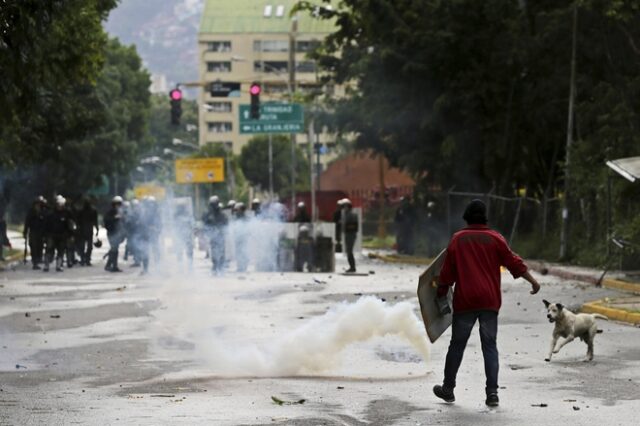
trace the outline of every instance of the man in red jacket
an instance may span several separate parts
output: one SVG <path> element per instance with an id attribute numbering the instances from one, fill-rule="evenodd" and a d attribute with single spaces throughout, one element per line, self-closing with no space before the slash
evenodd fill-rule
<path id="1" fill-rule="evenodd" d="M 436 385 L 433 390 L 435 395 L 447 402 L 455 402 L 454 390 L 456 383 L 456 376 L 462 360 L 465 348 L 475 322 L 479 319 L 481 344 L 483 353 L 486 379 L 486 405 L 494 407 L 499 405 L 498 392 L 498 377 L 499 363 L 496 343 L 498 318 L 498 312 L 501 306 L 500 271 L 501 266 L 506 267 L 515 278 L 522 277 L 532 284 L 531 294 L 536 294 L 541 286 L 530 274 L 522 259 L 512 251 L 502 235 L 487 226 L 486 205 L 480 200 L 473 200 L 467 207 L 463 216 L 468 226 L 455 234 L 450 241 L 443 266 L 440 273 L 438 295 L 445 296 L 449 287 L 454 285 L 452 335 L 446 359 L 444 385 Z"/>

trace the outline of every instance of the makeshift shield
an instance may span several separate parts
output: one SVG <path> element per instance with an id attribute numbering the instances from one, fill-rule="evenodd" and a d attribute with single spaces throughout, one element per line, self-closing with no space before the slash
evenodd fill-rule
<path id="1" fill-rule="evenodd" d="M 437 303 L 437 291 L 438 279 L 446 254 L 446 250 L 443 250 L 433 261 L 421 275 L 419 279 L 418 291 L 417 292 L 421 310 L 422 318 L 429 338 L 432 343 L 436 341 L 447 329 L 452 324 L 452 312 L 441 316 L 439 307 Z M 447 295 L 448 305 L 452 307 L 453 290 L 450 288 Z"/>

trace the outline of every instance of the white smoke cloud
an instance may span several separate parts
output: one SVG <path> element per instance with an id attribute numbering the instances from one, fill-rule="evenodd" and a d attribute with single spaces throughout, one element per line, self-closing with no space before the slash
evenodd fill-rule
<path id="1" fill-rule="evenodd" d="M 414 306 L 408 302 L 402 302 L 392 305 L 384 302 L 372 296 L 365 296 L 353 303 L 338 303 L 323 315 L 313 318 L 291 331 L 258 344 L 246 344 L 229 341 L 210 332 L 191 334 L 187 337 L 195 343 L 195 351 L 201 359 L 216 375 L 239 377 L 271 377 L 304 375 L 331 372 L 340 368 L 344 351 L 351 345 L 378 337 L 397 336 L 405 340 L 427 361 L 429 357 L 429 349 L 423 325 L 414 313 Z"/>

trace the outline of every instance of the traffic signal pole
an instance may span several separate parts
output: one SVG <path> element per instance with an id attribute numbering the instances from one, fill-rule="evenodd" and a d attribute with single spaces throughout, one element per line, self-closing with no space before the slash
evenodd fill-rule
<path id="1" fill-rule="evenodd" d="M 274 195 L 274 191 L 273 168 L 273 145 L 272 136 L 271 132 L 268 136 L 268 158 L 269 180 L 269 193 L 270 201 L 273 201 Z"/>
<path id="2" fill-rule="evenodd" d="M 292 18 L 291 29 L 289 36 L 289 59 L 288 63 L 289 75 L 289 102 L 293 103 L 293 94 L 296 89 L 296 70 L 295 68 L 296 36 L 298 28 L 298 20 L 297 15 Z M 296 179 L 296 152 L 297 140 L 295 132 L 290 134 L 291 142 L 291 203 L 290 207 L 292 213 L 295 212 L 296 204 L 296 191 L 295 187 Z"/>

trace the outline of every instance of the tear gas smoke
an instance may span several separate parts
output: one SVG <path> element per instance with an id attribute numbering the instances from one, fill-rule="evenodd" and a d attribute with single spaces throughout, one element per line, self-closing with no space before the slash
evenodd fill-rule
<path id="1" fill-rule="evenodd" d="M 312 319 L 295 329 L 284 335 L 259 344 L 244 344 L 227 341 L 211 332 L 204 334 L 191 334 L 186 338 L 195 342 L 195 351 L 206 365 L 211 367 L 217 375 L 239 377 L 267 377 L 290 376 L 321 373 L 336 369 L 341 365 L 343 351 L 350 345 L 377 337 L 394 335 L 406 340 L 426 361 L 429 355 L 429 348 L 422 324 L 415 314 L 413 304 L 403 301 L 392 306 L 372 296 L 366 296 L 353 303 L 344 302 L 336 305 L 323 315 Z"/>
<path id="2" fill-rule="evenodd" d="M 162 276 L 167 278 L 157 290 L 164 307 L 155 313 L 159 334 L 155 342 L 159 350 L 173 350 L 167 342 L 183 342 L 194 348 L 181 355 L 191 358 L 198 365 L 217 375 L 231 377 L 266 377 L 314 374 L 338 370 L 345 351 L 352 344 L 386 336 L 396 336 L 407 341 L 424 359 L 428 359 L 429 349 L 422 323 L 414 313 L 414 305 L 407 302 L 388 304 L 374 297 L 363 297 L 353 303 L 338 303 L 323 315 L 307 320 L 304 324 L 286 332 L 271 328 L 268 333 L 277 332 L 267 338 L 263 331 L 250 337 L 245 334 L 248 330 L 265 327 L 264 320 L 256 318 L 256 312 L 249 312 L 244 297 L 249 300 L 259 292 L 254 282 L 247 286 L 247 293 L 238 298 L 237 280 L 230 282 L 223 276 L 203 278 L 197 271 L 187 271 L 189 279 L 182 279 L 181 257 L 168 256 L 172 251 L 177 254 L 185 247 L 183 236 L 192 234 L 193 224 L 184 217 L 193 217 L 191 211 L 175 205 L 165 217 L 163 231 L 171 240 L 170 248 L 158 266 Z M 262 215 L 230 219 L 224 235 L 226 269 L 232 271 L 236 269 L 244 270 L 243 263 L 256 271 L 276 271 L 278 266 L 278 247 L 288 228 L 279 215 L 272 217 L 267 209 Z M 238 305 L 229 310 L 225 300 Z M 278 291 L 270 282 L 270 291 Z"/>

